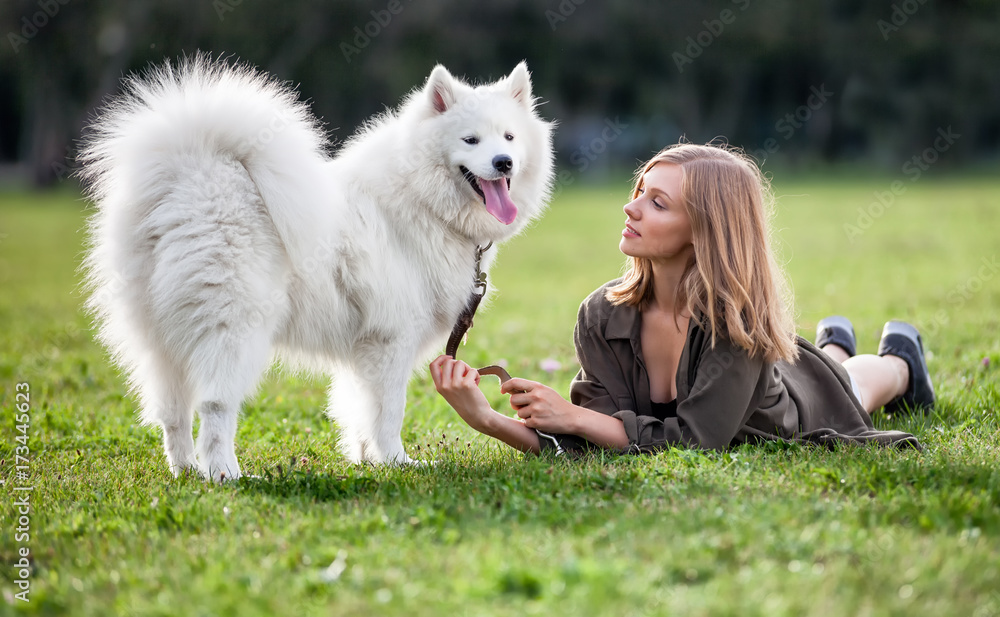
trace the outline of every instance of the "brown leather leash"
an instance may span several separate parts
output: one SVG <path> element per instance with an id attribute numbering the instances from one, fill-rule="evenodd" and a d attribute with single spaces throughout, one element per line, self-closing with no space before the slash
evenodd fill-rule
<path id="1" fill-rule="evenodd" d="M 475 270 L 474 287 L 466 306 L 460 314 L 447 343 L 445 354 L 453 358 L 457 358 L 457 350 L 459 345 L 473 326 L 474 317 L 479 305 L 487 290 L 487 274 L 481 270 L 481 262 L 483 253 L 491 248 L 492 242 L 483 247 L 477 247 L 475 263 Z M 498 365 L 490 365 L 476 370 L 481 375 L 493 375 L 499 378 L 501 385 L 512 378 L 504 368 Z"/>

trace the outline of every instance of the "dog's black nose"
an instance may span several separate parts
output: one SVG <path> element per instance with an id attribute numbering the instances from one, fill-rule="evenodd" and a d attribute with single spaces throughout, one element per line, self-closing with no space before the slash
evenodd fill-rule
<path id="1" fill-rule="evenodd" d="M 498 155 L 493 158 L 492 163 L 496 170 L 502 173 L 506 173 L 511 171 L 513 164 L 512 158 L 508 155 Z"/>

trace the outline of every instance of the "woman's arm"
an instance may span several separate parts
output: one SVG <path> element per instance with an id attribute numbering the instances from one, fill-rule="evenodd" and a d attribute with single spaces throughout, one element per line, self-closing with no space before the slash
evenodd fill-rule
<path id="1" fill-rule="evenodd" d="M 540 453 L 541 449 L 537 433 L 520 421 L 491 410 L 492 414 L 484 430 L 479 431 L 489 436 L 495 438 L 520 451 L 536 454 Z"/>
<path id="2" fill-rule="evenodd" d="M 597 446 L 618 449 L 626 449 L 629 445 L 629 440 L 622 421 L 608 415 L 580 406 L 575 405 L 563 398 L 551 388 L 540 383 L 518 378 L 503 383 L 501 392 L 511 394 L 510 402 L 527 428 L 550 433 L 576 435 Z"/>
<path id="3" fill-rule="evenodd" d="M 476 371 L 463 362 L 455 360 L 449 356 L 443 355 L 433 361 L 430 366 L 431 375 L 437 390 L 471 428 L 505 443 L 516 449 L 525 452 L 540 453 L 540 446 L 537 434 L 523 422 L 494 411 L 478 387 L 480 376 Z"/>
<path id="4" fill-rule="evenodd" d="M 467 424 L 474 429 L 524 452 L 540 453 L 540 445 L 536 430 L 558 434 L 576 435 L 597 446 L 621 449 L 627 448 L 629 443 L 623 423 L 616 418 L 570 403 L 549 387 L 537 382 L 517 378 L 504 382 L 500 391 L 511 395 L 510 404 L 517 411 L 520 421 L 494 411 L 478 387 L 480 375 L 465 363 L 446 356 L 440 356 L 431 363 L 430 370 L 436 388 Z"/>

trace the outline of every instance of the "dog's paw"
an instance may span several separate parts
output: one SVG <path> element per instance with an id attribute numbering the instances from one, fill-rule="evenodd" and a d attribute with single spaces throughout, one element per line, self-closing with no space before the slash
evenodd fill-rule
<path id="1" fill-rule="evenodd" d="M 403 467 L 410 466 L 418 467 L 423 466 L 434 465 L 436 462 L 420 459 L 414 459 L 404 454 L 401 458 L 398 457 L 394 459 L 387 461 L 386 464 L 399 466 Z"/>
<path id="2" fill-rule="evenodd" d="M 225 472 L 221 472 L 218 476 L 213 476 L 212 479 L 215 482 L 221 484 L 227 482 L 231 482 L 239 479 L 243 475 L 237 471 L 237 472 L 230 475 Z"/>
<path id="3" fill-rule="evenodd" d="M 184 464 L 170 464 L 169 469 L 172 475 L 176 478 L 200 473 L 197 467 L 194 463 L 188 463 Z"/>
<path id="4" fill-rule="evenodd" d="M 204 468 L 199 469 L 199 473 L 204 479 L 213 481 L 214 483 L 221 484 L 232 481 L 238 480 L 243 475 L 238 464 L 234 465 L 230 465 Z"/>
<path id="5" fill-rule="evenodd" d="M 378 466 L 396 466 L 400 467 L 417 466 L 421 466 L 435 463 L 418 459 L 414 459 L 404 454 L 395 457 L 382 459 L 373 459 L 369 458 L 353 463 L 357 465 Z"/>

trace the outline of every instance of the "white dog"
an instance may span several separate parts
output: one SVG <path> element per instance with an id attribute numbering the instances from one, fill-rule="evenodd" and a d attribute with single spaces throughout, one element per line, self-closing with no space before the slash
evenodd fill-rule
<path id="1" fill-rule="evenodd" d="M 472 88 L 452 77 L 443 66 L 435 67 L 423 88 L 410 94 L 399 109 L 371 120 L 332 158 L 318 123 L 293 91 L 251 68 L 222 65 L 200 56 L 175 68 L 169 64 L 128 83 L 127 92 L 108 106 L 94 123 L 82 156 L 82 173 L 97 209 L 90 222 L 90 245 L 85 264 L 91 295 L 88 304 L 100 326 L 100 337 L 126 372 L 141 404 L 143 421 L 161 426 L 171 472 L 194 467 L 215 480 L 241 476 L 234 445 L 239 410 L 276 353 L 283 362 L 333 374 L 328 411 L 340 427 L 343 452 L 352 461 L 410 463 L 400 438 L 407 383 L 415 365 L 439 350 L 473 290 L 477 248 L 509 239 L 543 211 L 553 180 L 551 126 L 536 115 L 528 70 L 523 63 L 497 83 Z M 194 409 L 201 419 L 196 444 L 191 434 Z M 495 251 L 482 256 L 485 270 Z"/>

